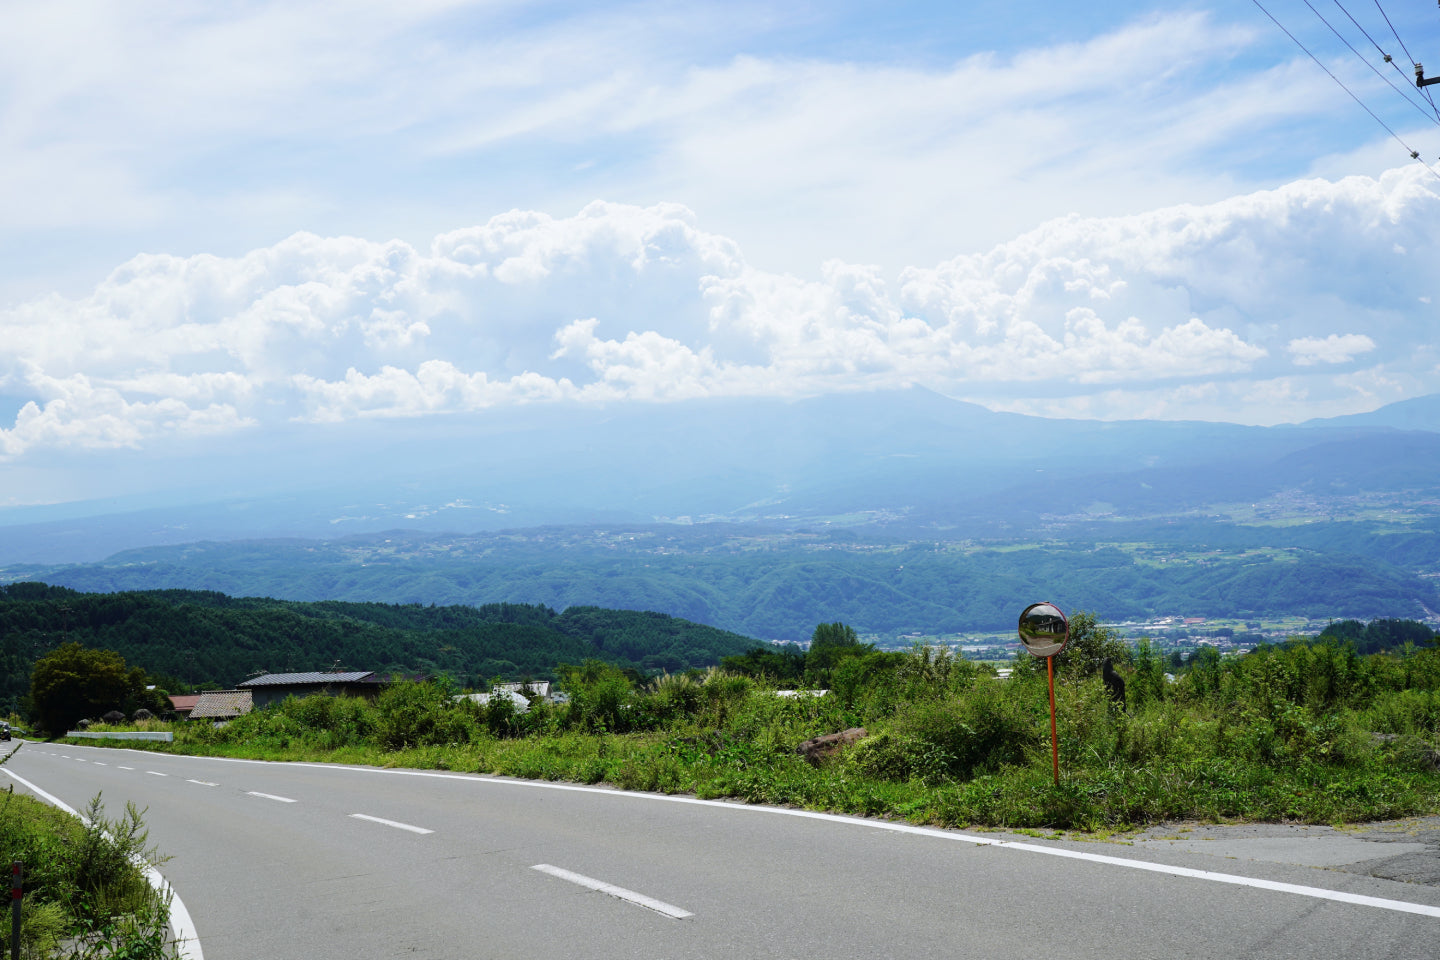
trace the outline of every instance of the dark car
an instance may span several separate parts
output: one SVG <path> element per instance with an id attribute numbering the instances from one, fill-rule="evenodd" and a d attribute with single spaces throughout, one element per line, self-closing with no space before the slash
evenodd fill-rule
<path id="1" fill-rule="evenodd" d="M 7 741 L 11 740 L 11 728 L 9 723 L 7 722 L 0 721 L 0 741 Z"/>

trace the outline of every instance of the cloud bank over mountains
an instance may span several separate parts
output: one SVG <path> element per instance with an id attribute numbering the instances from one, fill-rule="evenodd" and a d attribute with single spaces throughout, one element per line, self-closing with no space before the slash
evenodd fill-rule
<path id="1" fill-rule="evenodd" d="M 128 261 L 82 298 L 45 297 L 0 312 L 0 394 L 18 413 L 0 428 L 0 456 L 13 461 L 43 450 L 173 446 L 195 435 L 265 430 L 267 426 L 494 411 L 518 404 L 648 402 L 719 396 L 797 396 L 918 384 L 1001 409 L 1066 416 L 1201 418 L 1267 423 L 1358 411 L 1439 389 L 1440 188 L 1426 171 L 1411 167 L 1373 179 L 1309 180 L 1204 206 L 1171 207 L 1132 217 L 1058 219 L 982 253 L 886 275 L 880 268 L 831 261 L 816 281 L 768 271 L 681 206 L 594 203 L 567 219 L 518 210 L 438 236 L 426 251 L 401 242 L 300 234 L 240 257 L 142 255 Z"/>

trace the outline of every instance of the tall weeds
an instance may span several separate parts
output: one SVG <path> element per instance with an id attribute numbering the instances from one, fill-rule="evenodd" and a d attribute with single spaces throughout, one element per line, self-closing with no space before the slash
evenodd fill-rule
<path id="1" fill-rule="evenodd" d="M 83 822 L 25 796 L 13 794 L 13 788 L 0 795 L 0 862 L 21 861 L 25 866 L 21 953 L 28 960 L 97 960 L 122 957 L 128 960 L 168 960 L 178 955 L 169 928 L 169 903 L 145 881 L 139 864 L 161 862 L 149 842 L 139 812 L 131 805 L 120 818 L 108 821 L 98 796 L 89 804 Z"/>
<path id="2" fill-rule="evenodd" d="M 500 697 L 483 706 L 455 697 L 443 683 L 397 684 L 375 701 L 312 698 L 253 713 L 219 729 L 193 725 L 180 730 L 175 748 L 211 750 L 254 756 L 339 758 L 583 781 L 898 816 L 935 823 L 1025 826 L 1106 826 L 1181 817 L 1283 819 L 1334 822 L 1440 811 L 1440 650 L 1362 657 L 1341 645 L 1285 645 L 1229 660 L 1207 649 L 1178 680 L 1167 679 L 1158 656 L 1144 643 L 1124 665 L 1128 697 L 1123 707 L 1109 696 L 1091 656 L 1077 656 L 1057 671 L 1056 698 L 1062 779 L 1053 784 L 1045 674 L 1031 665 L 1002 682 L 989 669 L 922 646 L 900 653 L 861 649 L 833 664 L 828 694 L 778 696 L 772 681 L 715 670 L 641 680 L 597 661 L 564 671 L 565 702 L 536 701 L 524 712 Z M 795 753 L 807 738 L 859 726 L 869 735 L 830 762 L 812 766 Z M 1111 654 L 1112 638 L 1095 635 L 1092 652 Z"/>

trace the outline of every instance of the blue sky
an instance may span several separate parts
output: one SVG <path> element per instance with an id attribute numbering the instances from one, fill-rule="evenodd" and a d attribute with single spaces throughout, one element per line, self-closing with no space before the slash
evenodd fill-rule
<path id="1" fill-rule="evenodd" d="M 13 471 L 51 455 L 104 457 L 109 450 L 182 452 L 193 438 L 371 418 L 476 415 L 518 403 L 654 402 L 715 395 L 796 395 L 919 384 L 998 408 L 1058 416 L 1196 418 L 1267 424 L 1352 412 L 1440 389 L 1434 281 L 1440 235 L 1440 179 L 1415 162 L 1252 4 L 926 3 L 429 3 L 100 3 L 5 5 L 0 23 L 0 459 Z M 1440 156 L 1440 123 L 1387 88 L 1297 0 L 1265 3 L 1432 166 Z M 1440 70 L 1440 10 L 1414 0 L 1384 6 L 1412 55 Z M 1373 1 L 1345 6 L 1410 71 Z M 1315 8 L 1373 53 L 1333 0 Z"/>

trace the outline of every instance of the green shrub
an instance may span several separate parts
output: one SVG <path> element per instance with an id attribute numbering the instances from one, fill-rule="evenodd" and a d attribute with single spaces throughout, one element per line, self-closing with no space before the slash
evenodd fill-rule
<path id="1" fill-rule="evenodd" d="M 588 660 L 578 667 L 562 666 L 563 686 L 570 698 L 565 710 L 565 723 L 567 727 L 593 731 L 623 732 L 633 728 L 639 718 L 633 714 L 635 692 L 631 680 L 621 669 L 598 660 Z"/>
<path id="2" fill-rule="evenodd" d="M 442 680 L 417 682 L 404 681 L 391 684 L 375 700 L 374 737 L 382 745 L 391 750 L 430 745 L 466 743 L 479 733 L 478 715 L 467 701 L 455 701 L 450 684 Z"/>
<path id="3" fill-rule="evenodd" d="M 1020 764 L 1041 744 L 1042 730 L 1036 704 L 1029 702 L 1037 685 L 990 681 L 976 683 L 963 697 L 902 703 L 895 714 L 890 730 L 903 743 L 917 743 L 921 775 L 933 778 L 939 774 L 961 780 L 982 772 L 992 772 L 1008 764 Z"/>
<path id="4" fill-rule="evenodd" d="M 9 790 L 0 796 L 0 861 L 20 860 L 25 866 L 22 942 L 25 957 L 43 960 L 62 955 L 71 960 L 122 958 L 129 960 L 165 960 L 176 955 L 169 929 L 168 904 L 146 881 L 136 863 L 161 861 L 150 846 L 138 811 L 131 805 L 117 821 L 106 820 L 98 795 L 87 808 L 84 822 Z"/>
<path id="5" fill-rule="evenodd" d="M 1440 690 L 1404 689 L 1380 693 L 1363 714 L 1365 725 L 1371 730 L 1379 733 L 1423 735 L 1432 733 L 1440 729 Z"/>

